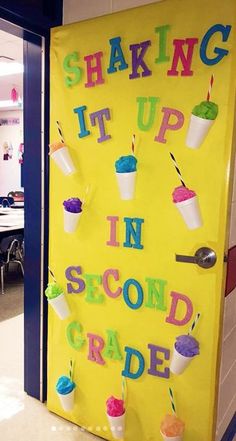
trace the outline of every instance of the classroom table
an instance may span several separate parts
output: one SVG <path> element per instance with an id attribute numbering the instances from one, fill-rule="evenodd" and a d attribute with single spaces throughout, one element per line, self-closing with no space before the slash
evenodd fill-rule
<path id="1" fill-rule="evenodd" d="M 9 236 L 13 234 L 23 234 L 24 232 L 24 209 L 18 208 L 20 209 L 6 208 L 0 208 L 0 240 L 4 237 Z"/>

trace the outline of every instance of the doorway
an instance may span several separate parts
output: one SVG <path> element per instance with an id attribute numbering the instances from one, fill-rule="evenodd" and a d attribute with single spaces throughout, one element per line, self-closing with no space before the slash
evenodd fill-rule
<path id="1" fill-rule="evenodd" d="M 20 182 L 24 187 L 24 300 L 21 292 L 21 312 L 24 312 L 23 328 L 21 333 L 24 340 L 24 354 L 19 375 L 23 375 L 24 390 L 27 394 L 44 402 L 46 395 L 46 370 L 47 306 L 43 294 L 45 285 L 47 281 L 47 219 L 48 214 L 47 203 L 48 188 L 47 184 L 48 176 L 47 155 L 44 146 L 48 144 L 48 107 L 47 103 L 48 97 L 48 88 L 47 79 L 48 65 L 45 55 L 45 40 L 42 36 L 26 31 L 19 27 L 0 19 L 0 30 L 6 32 L 10 40 L 15 36 L 21 39 L 24 69 L 23 78 L 23 91 L 22 95 L 23 107 L 23 116 L 22 120 L 23 128 L 22 139 L 24 139 L 24 160 L 20 175 Z M 13 337 L 12 345 L 8 345 L 8 350 L 11 351 L 11 356 L 15 357 L 19 348 L 16 341 L 20 334 L 15 326 L 14 329 L 8 330 L 9 334 Z"/>
<path id="2" fill-rule="evenodd" d="M 0 318 L 0 338 L 3 357 L 1 365 L 0 382 L 4 392 L 1 398 L 3 409 L 0 416 L 0 420 L 8 417 L 13 413 L 11 395 L 13 388 L 18 396 L 23 386 L 23 333 L 24 289 L 23 280 L 24 264 L 23 260 L 24 252 L 24 204 L 23 171 L 23 148 L 24 144 L 23 133 L 23 41 L 18 37 L 0 30 L 0 147 L 1 151 L 0 156 L 0 257 L 1 273 Z M 16 345 L 13 340 L 17 340 Z"/>

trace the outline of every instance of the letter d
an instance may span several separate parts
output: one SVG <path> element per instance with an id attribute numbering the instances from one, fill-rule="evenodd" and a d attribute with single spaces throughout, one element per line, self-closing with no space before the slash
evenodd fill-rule
<path id="1" fill-rule="evenodd" d="M 144 371 L 145 363 L 144 359 L 142 355 L 139 351 L 129 347 L 125 347 L 124 349 L 126 353 L 125 366 L 123 372 L 122 370 L 122 375 L 129 378 L 134 379 L 136 379 L 140 377 Z M 138 362 L 138 367 L 135 372 L 131 372 L 131 366 L 132 356 L 136 356 L 136 362 Z"/>

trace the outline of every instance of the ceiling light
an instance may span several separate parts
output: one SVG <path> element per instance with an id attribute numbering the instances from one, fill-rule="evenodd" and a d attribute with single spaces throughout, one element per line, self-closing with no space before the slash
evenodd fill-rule
<path id="1" fill-rule="evenodd" d="M 0 76 L 5 76 L 14 74 L 23 73 L 24 69 L 23 64 L 15 62 L 10 62 L 8 63 L 4 62 L 0 62 Z"/>
<path id="2" fill-rule="evenodd" d="M 12 100 L 4 100 L 0 101 L 0 108 L 4 108 L 8 107 L 17 109 L 17 108 L 21 109 L 22 107 L 22 102 L 12 102 Z"/>

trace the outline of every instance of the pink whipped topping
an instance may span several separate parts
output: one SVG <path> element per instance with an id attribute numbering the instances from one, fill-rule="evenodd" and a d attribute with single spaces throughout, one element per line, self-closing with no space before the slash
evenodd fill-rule
<path id="1" fill-rule="evenodd" d="M 124 401 L 122 400 L 116 399 L 116 398 L 112 396 L 106 401 L 107 409 L 107 413 L 109 416 L 116 417 L 123 415 L 125 411 L 124 406 Z"/>
<path id="2" fill-rule="evenodd" d="M 188 189 L 188 188 L 183 186 L 179 186 L 178 188 L 177 186 L 172 194 L 174 204 L 175 203 L 181 202 L 192 198 L 196 196 L 196 193 L 192 190 Z"/>

